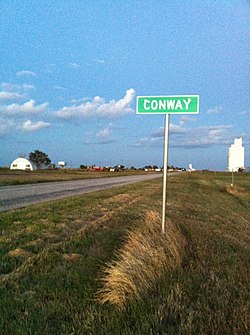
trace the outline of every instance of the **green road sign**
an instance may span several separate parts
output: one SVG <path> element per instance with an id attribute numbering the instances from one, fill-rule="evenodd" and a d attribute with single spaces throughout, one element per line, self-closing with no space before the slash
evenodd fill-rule
<path id="1" fill-rule="evenodd" d="M 168 155 L 169 126 L 170 114 L 199 114 L 199 95 L 183 95 L 177 96 L 137 96 L 137 103 L 136 114 L 165 114 L 165 124 L 164 157 L 163 187 L 163 195 L 162 218 L 162 233 L 165 233 L 166 218 L 167 186 L 167 177 Z"/>
<path id="2" fill-rule="evenodd" d="M 136 109 L 137 114 L 199 114 L 199 95 L 181 95 L 179 96 L 137 96 L 137 111 Z"/>

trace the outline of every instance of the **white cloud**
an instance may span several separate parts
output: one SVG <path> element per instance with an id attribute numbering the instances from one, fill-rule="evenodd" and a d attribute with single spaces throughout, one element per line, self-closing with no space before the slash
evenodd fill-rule
<path id="1" fill-rule="evenodd" d="M 110 137 L 110 136 L 112 133 L 112 124 L 111 122 L 108 126 L 97 133 L 97 137 L 102 138 L 100 139 L 105 139 L 109 137 Z"/>
<path id="2" fill-rule="evenodd" d="M 170 134 L 179 134 L 184 133 L 186 132 L 186 128 L 184 128 L 180 125 L 176 125 L 171 123 L 170 122 L 169 129 Z M 164 127 L 160 127 L 152 133 L 153 138 L 162 137 L 164 136 L 165 129 Z"/>
<path id="3" fill-rule="evenodd" d="M 16 121 L 16 120 L 11 119 L 7 119 L 0 117 L 0 135 L 4 135 L 11 132 L 15 131 L 32 132 L 41 129 L 49 127 L 51 124 L 47 122 L 41 121 L 33 122 L 30 120 L 22 121 L 21 123 Z"/>
<path id="4" fill-rule="evenodd" d="M 77 63 L 73 62 L 71 63 L 69 63 L 69 67 L 74 68 L 78 68 L 81 66 Z"/>
<path id="5" fill-rule="evenodd" d="M 144 137 L 138 140 L 133 144 L 130 146 L 135 147 L 153 147 L 162 145 L 163 141 L 163 137 L 155 137 L 151 136 L 153 137 Z"/>
<path id="6" fill-rule="evenodd" d="M 228 144 L 230 141 L 230 137 L 228 131 L 233 127 L 226 125 L 219 125 L 217 126 L 208 126 L 192 128 L 187 128 L 183 134 L 172 141 L 171 146 L 176 147 L 185 147 L 189 148 L 196 147 L 204 147 L 214 145 Z"/>
<path id="7" fill-rule="evenodd" d="M 64 90 L 62 91 L 67 90 L 67 88 L 62 86 L 56 85 L 52 87 L 54 88 L 52 89 L 60 90 Z"/>
<path id="8" fill-rule="evenodd" d="M 6 101 L 7 100 L 17 100 L 25 98 L 24 96 L 20 94 L 15 92 L 1 91 L 0 94 L 0 100 Z"/>
<path id="9" fill-rule="evenodd" d="M 19 71 L 15 74 L 18 76 L 30 76 L 35 77 L 38 75 L 34 72 L 29 70 L 22 70 L 20 71 Z"/>
<path id="10" fill-rule="evenodd" d="M 102 59 L 95 59 L 94 57 L 93 61 L 100 64 L 105 64 L 105 61 Z"/>
<path id="11" fill-rule="evenodd" d="M 8 114 L 21 114 L 25 113 L 36 114 L 46 109 L 48 105 L 48 103 L 44 103 L 40 105 L 35 106 L 35 100 L 29 100 L 28 102 L 24 102 L 26 103 L 20 105 L 20 104 L 15 103 L 8 105 L 1 105 L 0 107 L 0 111 L 1 111 Z"/>
<path id="12" fill-rule="evenodd" d="M 75 105 L 76 104 L 80 104 L 81 102 L 85 102 L 91 99 L 92 98 L 86 97 L 82 97 L 84 98 L 76 99 L 72 99 L 70 102 Z"/>
<path id="13" fill-rule="evenodd" d="M 239 115 L 245 115 L 250 114 L 250 111 L 248 111 L 244 110 L 244 111 L 239 112 Z"/>
<path id="14" fill-rule="evenodd" d="M 19 86 L 21 87 L 21 88 L 26 91 L 26 90 L 30 90 L 35 89 L 35 86 L 30 84 L 23 84 Z"/>
<path id="15" fill-rule="evenodd" d="M 223 107 L 221 106 L 215 106 L 215 107 L 208 110 L 207 113 L 208 114 L 219 114 L 223 109 Z"/>
<path id="16" fill-rule="evenodd" d="M 180 119 L 180 125 L 182 126 L 186 123 L 196 121 L 196 118 L 186 115 L 182 115 Z"/>
<path id="17" fill-rule="evenodd" d="M 45 70 L 43 70 L 47 73 L 53 73 L 54 70 L 56 66 L 56 64 L 52 63 L 48 63 L 50 64 L 45 64 Z"/>
<path id="18" fill-rule="evenodd" d="M 123 116 L 135 111 L 131 108 L 131 104 L 134 98 L 135 94 L 135 90 L 131 88 L 131 89 L 127 90 L 125 96 L 121 99 L 117 101 L 111 100 L 110 102 L 106 103 L 104 99 L 98 96 L 97 96 L 91 101 L 87 101 L 79 105 L 75 105 L 67 107 L 64 107 L 58 111 L 56 111 L 56 116 L 65 119 L 69 119 L 75 117 L 91 118 L 95 117 L 102 118 L 115 118 Z"/>
<path id="19" fill-rule="evenodd" d="M 228 125 L 208 126 L 192 128 L 185 128 L 178 125 L 171 124 L 170 127 L 170 145 L 172 147 L 180 147 L 189 148 L 204 147 L 214 145 L 229 144 L 231 140 L 231 135 L 227 132 L 233 127 Z M 164 128 L 160 127 L 152 133 L 150 137 L 145 137 L 137 141 L 133 146 L 158 146 L 163 144 L 164 136 Z"/>
<path id="20" fill-rule="evenodd" d="M 181 134 L 186 132 L 186 128 L 182 127 L 181 125 L 177 125 L 170 123 L 169 128 L 170 133 L 175 134 Z"/>
<path id="21" fill-rule="evenodd" d="M 24 132 L 31 132 L 36 131 L 40 129 L 46 128 L 50 126 L 50 123 L 42 121 L 32 122 L 31 120 L 27 120 L 23 122 L 22 126 L 19 127 L 20 130 Z"/>
<path id="22" fill-rule="evenodd" d="M 12 120 L 8 119 L 4 119 L 0 117 L 0 135 L 2 135 L 8 133 L 14 129 L 15 127 L 15 122 Z"/>
<path id="23" fill-rule="evenodd" d="M 11 92 L 15 92 L 19 93 L 25 91 L 31 90 L 35 88 L 34 85 L 28 84 L 17 84 L 9 83 L 3 82 L 5 83 L 1 83 L 1 88 L 4 90 Z"/>
<path id="24" fill-rule="evenodd" d="M 91 146 L 94 145 L 104 145 L 114 143 L 118 142 L 117 141 L 117 139 L 103 139 L 100 141 L 87 141 L 83 142 L 83 145 Z"/>

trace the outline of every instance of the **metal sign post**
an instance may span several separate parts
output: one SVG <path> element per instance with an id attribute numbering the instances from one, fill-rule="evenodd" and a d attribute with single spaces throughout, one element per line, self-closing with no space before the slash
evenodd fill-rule
<path id="1" fill-rule="evenodd" d="M 165 129 L 164 152 L 164 161 L 163 184 L 163 194 L 162 217 L 162 233 L 165 233 L 166 219 L 166 213 L 167 191 L 167 174 L 168 158 L 169 126 L 170 114 L 199 114 L 199 95 L 180 95 L 178 96 L 174 95 L 172 96 L 137 96 L 137 114 L 165 114 Z"/>
<path id="2" fill-rule="evenodd" d="M 164 162 L 163 181 L 163 196 L 162 215 L 162 233 L 165 233 L 166 219 L 166 213 L 167 193 L 167 178 L 168 158 L 168 152 L 169 132 L 169 122 L 170 118 L 169 114 L 166 114 L 165 117 L 165 127 L 164 146 Z"/>

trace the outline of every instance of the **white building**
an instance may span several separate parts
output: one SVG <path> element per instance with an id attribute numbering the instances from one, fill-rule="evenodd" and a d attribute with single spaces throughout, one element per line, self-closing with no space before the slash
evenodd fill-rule
<path id="1" fill-rule="evenodd" d="M 18 158 L 16 159 L 11 163 L 10 168 L 12 170 L 22 170 L 33 171 L 34 169 L 31 162 L 28 160 L 24 158 Z"/>
<path id="2" fill-rule="evenodd" d="M 67 164 L 67 163 L 63 161 L 59 161 L 58 164 L 60 168 L 65 168 Z"/>
<path id="3" fill-rule="evenodd" d="M 192 165 L 193 164 L 189 164 L 189 170 L 187 171 L 191 172 L 195 171 L 195 170 Z"/>
<path id="4" fill-rule="evenodd" d="M 238 169 L 244 169 L 244 148 L 242 145 L 242 138 L 237 138 L 235 139 L 234 140 L 234 144 L 231 145 L 228 152 L 228 166 L 227 170 L 231 172 L 235 172 L 240 170 Z"/>

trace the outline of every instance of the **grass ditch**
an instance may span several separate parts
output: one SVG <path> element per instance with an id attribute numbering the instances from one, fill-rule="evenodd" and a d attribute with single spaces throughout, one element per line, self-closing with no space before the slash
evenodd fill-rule
<path id="1" fill-rule="evenodd" d="M 169 271 L 181 266 L 185 242 L 184 238 L 178 230 L 172 223 L 168 222 L 168 231 L 165 235 L 160 233 L 161 221 L 160 215 L 154 211 L 148 211 L 145 218 L 139 228 L 133 231 L 129 232 L 126 242 L 117 255 L 117 259 L 109 264 L 104 270 L 104 275 L 102 279 L 103 287 L 99 292 L 99 299 L 102 304 L 107 303 L 112 304 L 124 311 L 128 304 L 134 303 L 135 300 L 140 300 L 146 295 L 148 291 L 153 289 L 157 282 Z"/>
<path id="2" fill-rule="evenodd" d="M 227 188 L 231 182 L 229 174 L 217 173 L 193 173 L 169 177 L 167 213 L 169 225 L 166 230 L 169 235 L 172 228 L 175 237 L 180 236 L 174 244 L 178 246 L 170 262 L 168 244 L 161 240 L 159 217 L 161 210 L 161 178 L 128 186 L 61 200 L 0 214 L 0 333 L 4 335 L 35 334 L 126 334 L 185 334 L 249 334 L 249 224 L 250 174 L 237 174 L 235 180 L 238 194 L 231 194 Z M 104 289 L 104 294 L 111 293 L 110 287 L 105 286 L 111 272 L 103 270 L 115 268 L 130 249 L 132 263 L 136 258 L 149 267 L 148 274 L 141 271 L 136 274 L 127 266 L 124 272 L 129 274 L 137 289 L 136 294 L 117 295 L 121 302 L 121 309 L 112 303 L 99 304 L 96 293 Z M 155 254 L 158 266 L 156 274 L 149 268 Z M 135 246 L 139 253 L 139 257 L 133 253 Z M 142 235 L 146 244 L 140 244 Z M 144 218 L 146 212 L 151 213 L 149 217 Z M 146 256 L 143 248 L 147 248 L 148 256 Z M 150 243 L 157 240 L 157 246 Z M 160 256 L 163 250 L 164 260 Z M 104 282 L 99 279 L 105 277 Z"/>

